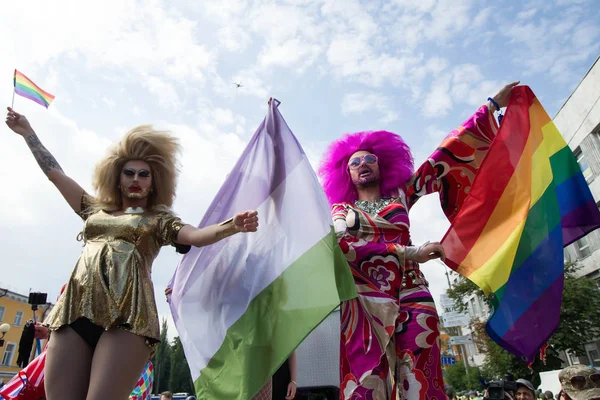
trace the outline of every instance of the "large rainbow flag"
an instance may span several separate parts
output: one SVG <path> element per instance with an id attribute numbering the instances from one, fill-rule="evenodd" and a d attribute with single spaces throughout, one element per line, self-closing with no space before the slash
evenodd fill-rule
<path id="1" fill-rule="evenodd" d="M 14 85 L 14 92 L 19 95 L 29 99 L 47 108 L 53 100 L 54 100 L 55 96 L 45 91 L 38 86 L 26 76 L 20 72 L 15 69 L 13 81 Z"/>
<path id="2" fill-rule="evenodd" d="M 471 280 L 492 297 L 493 310 L 486 326 L 488 335 L 501 346 L 526 362 L 531 362 L 556 329 L 560 321 L 564 271 L 563 247 L 600 227 L 600 212 L 571 150 L 529 87 L 515 87 L 500 129 L 482 165 L 463 207 L 446 234 L 442 242 L 446 252 L 446 262 L 450 267 Z"/>

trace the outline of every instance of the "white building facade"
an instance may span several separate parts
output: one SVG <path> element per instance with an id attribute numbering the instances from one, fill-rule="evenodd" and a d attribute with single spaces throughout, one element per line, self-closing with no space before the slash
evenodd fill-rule
<path id="1" fill-rule="evenodd" d="M 553 120 L 558 129 L 574 153 L 595 200 L 600 206 L 600 56 L 561 108 Z M 579 275 L 594 279 L 600 283 L 600 230 L 596 230 L 569 246 L 565 250 L 565 259 L 577 262 L 582 266 Z M 596 338 L 586 345 L 587 357 L 576 358 L 571 356 L 568 357 L 568 363 L 582 363 L 594 365 L 600 367 L 600 338 Z"/>

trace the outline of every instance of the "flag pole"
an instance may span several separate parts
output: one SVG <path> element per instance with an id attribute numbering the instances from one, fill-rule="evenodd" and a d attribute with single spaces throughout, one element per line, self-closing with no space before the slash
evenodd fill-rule
<path id="1" fill-rule="evenodd" d="M 13 76 L 13 92 L 11 105 L 11 109 L 14 109 L 14 101 L 16 89 L 16 76 L 17 72 L 16 68 L 15 68 Z"/>

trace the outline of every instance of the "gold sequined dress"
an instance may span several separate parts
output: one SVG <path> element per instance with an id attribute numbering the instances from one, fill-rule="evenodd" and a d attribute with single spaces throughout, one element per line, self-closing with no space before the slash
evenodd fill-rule
<path id="1" fill-rule="evenodd" d="M 179 231 L 184 225 L 179 218 L 165 212 L 144 212 L 140 214 L 127 214 L 115 216 L 101 210 L 86 218 L 84 214 L 80 214 L 85 221 L 83 233 L 85 245 L 63 294 L 45 321 L 51 330 L 57 330 L 83 316 L 106 330 L 116 327 L 128 330 L 133 333 L 147 338 L 149 345 L 159 342 L 159 324 L 151 276 L 152 264 L 162 246 L 174 244 Z"/>

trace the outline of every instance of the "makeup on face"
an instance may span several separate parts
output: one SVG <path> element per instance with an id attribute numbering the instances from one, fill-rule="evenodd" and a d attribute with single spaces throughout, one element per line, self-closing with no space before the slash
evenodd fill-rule
<path id="1" fill-rule="evenodd" d="M 120 186 L 122 194 L 126 197 L 133 199 L 139 199 L 147 197 L 150 194 L 152 186 L 152 174 L 146 163 L 136 162 L 132 162 L 133 165 L 127 166 L 122 169 L 122 173 L 120 181 Z"/>
<path id="2" fill-rule="evenodd" d="M 145 169 L 141 169 L 136 171 L 134 168 L 126 168 L 122 171 L 124 175 L 130 177 L 135 177 L 137 173 L 138 178 L 147 178 L 151 176 L 151 174 L 149 170 Z"/>

